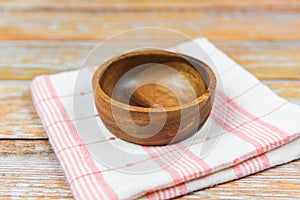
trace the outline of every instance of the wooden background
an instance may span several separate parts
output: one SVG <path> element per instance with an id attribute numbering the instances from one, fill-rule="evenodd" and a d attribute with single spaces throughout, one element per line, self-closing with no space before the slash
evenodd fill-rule
<path id="1" fill-rule="evenodd" d="M 0 187 L 0 198 L 21 197 L 31 197 L 72 198 L 72 194 L 65 180 L 64 175 L 55 156 L 32 103 L 29 88 L 30 81 L 35 76 L 46 73 L 54 73 L 78 68 L 83 59 L 95 44 L 111 35 L 127 29 L 143 26 L 159 26 L 178 30 L 192 37 L 206 36 L 221 49 L 270 87 L 279 95 L 295 103 L 300 105 L 300 0 L 226 1 L 178 1 L 144 1 L 146 0 L 89 2 L 82 0 L 27 0 L 0 0 L 0 6 Z M 300 160 L 242 179 L 202 190 L 181 198 L 241 199 L 250 198 L 269 199 L 275 196 L 282 199 L 293 198 L 300 198 Z M 128 44 L 134 42 L 134 38 L 127 38 Z M 114 47 L 108 50 L 113 51 Z"/>

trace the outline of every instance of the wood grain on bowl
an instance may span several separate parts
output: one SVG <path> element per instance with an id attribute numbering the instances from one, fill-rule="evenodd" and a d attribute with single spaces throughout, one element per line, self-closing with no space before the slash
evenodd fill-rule
<path id="1" fill-rule="evenodd" d="M 161 50 L 145 50 L 132 52 L 121 55 L 106 62 L 100 66 L 93 76 L 93 85 L 95 92 L 95 103 L 100 116 L 106 127 L 114 134 L 120 138 L 130 142 L 145 145 L 164 145 L 180 141 L 192 135 L 198 131 L 207 119 L 211 110 L 216 84 L 216 79 L 212 70 L 204 63 L 194 58 L 184 55 Z"/>

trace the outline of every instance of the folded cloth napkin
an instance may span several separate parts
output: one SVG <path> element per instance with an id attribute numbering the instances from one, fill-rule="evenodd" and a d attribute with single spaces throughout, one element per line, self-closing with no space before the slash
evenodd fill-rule
<path id="1" fill-rule="evenodd" d="M 220 75 L 218 82 L 222 82 L 224 89 L 223 94 L 226 98 L 225 104 L 226 109 L 224 122 L 221 118 L 220 108 L 216 105 L 220 104 L 218 97 L 222 91 L 217 92 L 213 110 L 207 122 L 213 127 L 208 130 L 218 130 L 219 135 L 203 138 L 196 138 L 192 145 L 188 146 L 184 142 L 160 147 L 144 147 L 124 142 L 117 138 L 112 134 L 106 131 L 100 143 L 89 142 L 81 137 L 83 133 L 79 133 L 76 127 L 76 121 L 91 119 L 100 121 L 99 117 L 92 112 L 90 116 L 75 118 L 73 110 L 73 102 L 74 96 L 93 98 L 92 93 L 88 92 L 89 84 L 84 90 L 74 94 L 74 86 L 78 71 L 67 72 L 53 75 L 43 75 L 35 78 L 32 82 L 31 87 L 34 104 L 49 138 L 51 144 L 62 166 L 75 198 L 80 199 L 126 199 L 139 198 L 162 199 L 170 198 L 186 194 L 190 192 L 231 180 L 237 179 L 263 170 L 284 163 L 300 158 L 300 107 L 292 104 L 279 97 L 249 73 L 219 50 L 204 37 L 194 40 L 209 56 Z M 120 166 L 116 168 L 107 166 L 92 155 L 90 146 L 97 146 L 98 150 L 111 154 L 105 148 L 107 143 L 119 145 L 125 143 L 127 148 L 132 147 L 144 152 L 147 158 L 133 163 L 124 159 L 120 158 Z M 170 165 L 162 166 L 159 158 L 152 155 L 158 149 L 168 154 L 173 145 L 178 149 L 185 149 L 184 154 Z M 149 165 L 161 166 L 161 170 L 157 170 L 151 173 L 126 173 L 126 169 L 131 169 L 142 164 Z M 199 145 L 206 141 L 213 141 L 218 139 L 217 143 L 207 155 L 203 157 L 199 155 Z M 177 51 L 197 57 L 197 52 L 193 48 L 192 41 L 176 46 Z"/>

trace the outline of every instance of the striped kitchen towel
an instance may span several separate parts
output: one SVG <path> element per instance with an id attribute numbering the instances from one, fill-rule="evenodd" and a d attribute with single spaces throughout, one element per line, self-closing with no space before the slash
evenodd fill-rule
<path id="1" fill-rule="evenodd" d="M 223 86 L 217 92 L 212 112 L 204 127 L 193 137 L 181 142 L 171 145 L 156 147 L 145 147 L 128 143 L 117 138 L 106 130 L 94 108 L 89 110 L 87 101 L 92 102 L 93 96 L 90 81 L 82 82 L 79 87 L 75 87 L 79 72 L 75 71 L 51 75 L 44 75 L 37 77 L 32 81 L 31 88 L 34 103 L 50 141 L 64 171 L 75 198 L 80 199 L 130 199 L 135 198 L 166 199 L 186 194 L 193 191 L 231 180 L 237 179 L 260 171 L 268 168 L 300 158 L 300 107 L 289 103 L 275 94 L 258 80 L 218 49 L 205 38 L 200 38 L 179 45 L 171 49 L 176 51 L 196 57 L 202 60 L 209 59 L 214 65 L 219 75 L 218 82 Z M 199 55 L 194 47 L 194 42 L 208 54 L 207 58 L 203 58 Z M 83 73 L 89 81 L 93 75 L 93 70 L 87 70 Z M 84 114 L 76 111 L 79 104 L 87 108 Z M 204 155 L 202 150 L 206 146 L 211 148 Z M 129 155 L 138 155 L 125 157 L 121 152 L 125 152 Z M 79 128 L 83 124 L 85 128 Z M 116 162 L 109 163 L 112 160 Z"/>

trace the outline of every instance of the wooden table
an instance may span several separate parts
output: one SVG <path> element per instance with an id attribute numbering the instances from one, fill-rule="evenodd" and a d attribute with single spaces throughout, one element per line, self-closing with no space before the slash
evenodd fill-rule
<path id="1" fill-rule="evenodd" d="M 142 0 L 111 2 L 104 0 L 100 3 L 81 0 L 74 0 L 69 3 L 65 0 L 47 0 L 43 1 L 35 0 L 1 0 L 0 5 L 0 130 L 0 198 L 29 197 L 73 198 L 70 189 L 66 182 L 58 161 L 54 154 L 32 103 L 29 87 L 32 78 L 38 75 L 46 73 L 54 73 L 68 70 L 77 69 L 84 58 L 94 45 L 112 35 L 124 30 L 141 26 L 158 26 L 170 28 L 181 31 L 191 37 L 205 36 L 275 91 L 279 95 L 299 105 L 300 103 L 300 0 L 254 1 L 247 0 L 243 1 L 146 1 Z M 213 187 L 188 195 L 182 198 L 211 198 L 240 199 L 251 198 L 268 199 L 274 197 L 283 198 L 300 198 L 300 160 L 245 178 Z M 135 38 L 128 38 L 127 43 L 133 43 Z"/>

